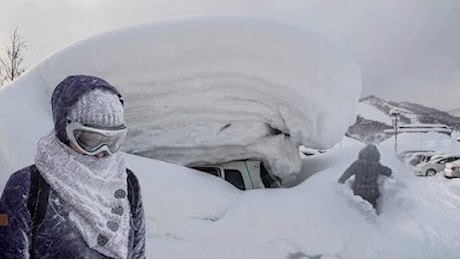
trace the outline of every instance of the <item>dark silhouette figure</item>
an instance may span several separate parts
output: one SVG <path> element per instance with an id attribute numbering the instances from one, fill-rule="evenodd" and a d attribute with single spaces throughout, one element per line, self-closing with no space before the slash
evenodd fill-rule
<path id="1" fill-rule="evenodd" d="M 352 187 L 354 195 L 360 196 L 371 204 L 375 210 L 377 206 L 377 200 L 380 195 L 378 183 L 379 175 L 384 175 L 390 177 L 392 173 L 391 169 L 380 164 L 380 153 L 375 145 L 369 144 L 362 149 L 359 153 L 358 160 L 352 163 L 350 167 L 346 169 L 342 176 L 339 178 L 338 182 L 343 184 L 349 178 L 355 174 L 355 178 Z"/>

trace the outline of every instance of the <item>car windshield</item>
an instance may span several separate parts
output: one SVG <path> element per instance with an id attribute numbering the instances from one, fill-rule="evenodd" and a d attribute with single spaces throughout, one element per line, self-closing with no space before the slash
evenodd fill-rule
<path id="1" fill-rule="evenodd" d="M 236 187 L 241 190 L 245 190 L 244 182 L 241 173 L 237 170 L 232 170 L 226 169 L 225 172 L 225 179 Z"/>
<path id="2" fill-rule="evenodd" d="M 459 167 L 460 165 L 460 161 L 458 158 L 457 160 L 450 162 L 450 165 L 454 167 Z"/>

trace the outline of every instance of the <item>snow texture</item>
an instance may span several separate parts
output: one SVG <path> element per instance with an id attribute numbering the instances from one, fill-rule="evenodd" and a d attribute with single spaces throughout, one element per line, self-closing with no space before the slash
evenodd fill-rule
<path id="1" fill-rule="evenodd" d="M 349 125 L 354 122 L 356 114 L 355 108 L 361 92 L 361 74 L 354 62 L 339 48 L 319 35 L 273 22 L 241 17 L 199 17 L 128 28 L 107 33 L 73 44 L 42 61 L 21 80 L 35 79 L 27 88 L 43 88 L 46 92 L 45 101 L 55 86 L 69 74 L 88 74 L 101 77 L 116 86 L 124 95 L 126 102 L 126 121 L 130 128 L 123 151 L 184 165 L 193 165 L 251 158 L 264 160 L 271 172 L 282 177 L 288 177 L 298 173 L 301 164 L 297 149 L 300 144 L 310 148 L 329 148 L 340 140 Z M 10 125 L 14 122 L 1 122 Z"/>

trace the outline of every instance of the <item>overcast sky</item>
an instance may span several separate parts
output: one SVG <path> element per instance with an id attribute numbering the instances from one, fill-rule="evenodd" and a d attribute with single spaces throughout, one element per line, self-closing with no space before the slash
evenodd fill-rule
<path id="1" fill-rule="evenodd" d="M 415 102 L 445 110 L 460 108 L 460 0 L 412 0 L 353 1 L 349 0 L 325 1 L 290 0 L 44 0 L 0 0 L 0 43 L 5 43 L 12 32 L 17 26 L 29 45 L 25 58 L 29 67 L 54 51 L 74 42 L 98 33 L 116 28 L 185 16 L 225 14 L 263 17 L 316 31 L 337 42 L 355 56 L 362 69 L 364 84 L 363 96 L 373 94 L 390 100 Z"/>

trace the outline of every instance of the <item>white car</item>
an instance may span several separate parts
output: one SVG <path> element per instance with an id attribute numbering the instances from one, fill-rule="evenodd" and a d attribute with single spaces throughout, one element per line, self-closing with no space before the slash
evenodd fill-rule
<path id="1" fill-rule="evenodd" d="M 418 164 L 415 168 L 415 174 L 418 176 L 433 176 L 442 171 L 445 169 L 446 164 L 460 159 L 460 155 L 435 155 L 437 156 L 432 156 L 432 158 L 427 162 Z"/>
<path id="2" fill-rule="evenodd" d="M 233 161 L 214 165 L 196 166 L 190 167 L 192 168 L 215 176 L 223 179 L 229 182 L 237 188 L 241 190 L 259 189 L 268 188 L 277 188 L 281 187 L 279 178 L 276 176 L 270 175 L 263 165 L 262 161 L 250 160 L 242 160 L 240 161 Z"/>
<path id="3" fill-rule="evenodd" d="M 407 165 L 414 167 L 419 164 L 421 163 L 428 162 L 435 153 L 435 151 L 429 150 L 408 150 L 410 151 L 405 151 L 399 154 L 397 157 Z"/>
<path id="4" fill-rule="evenodd" d="M 445 168 L 443 173 L 446 178 L 456 178 L 460 177 L 460 160 L 457 160 L 446 164 Z"/>

